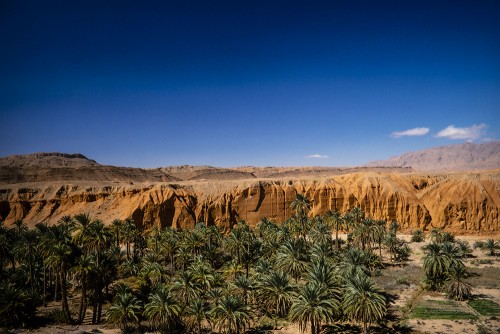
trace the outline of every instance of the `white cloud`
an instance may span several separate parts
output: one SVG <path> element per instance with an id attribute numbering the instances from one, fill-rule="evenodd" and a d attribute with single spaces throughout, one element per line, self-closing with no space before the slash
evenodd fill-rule
<path id="1" fill-rule="evenodd" d="M 458 139 L 475 140 L 480 138 L 483 136 L 484 130 L 487 126 L 486 124 L 481 124 L 477 125 L 475 124 L 469 127 L 459 128 L 451 125 L 440 131 L 436 135 L 436 137 L 441 137 L 453 139 Z"/>
<path id="2" fill-rule="evenodd" d="M 322 159 L 324 158 L 328 158 L 328 156 L 327 155 L 313 154 L 312 155 L 308 155 L 304 157 L 307 158 L 318 158 Z"/>
<path id="3" fill-rule="evenodd" d="M 415 128 L 402 131 L 397 131 L 392 133 L 391 136 L 391 137 L 395 138 L 399 138 L 405 136 L 421 136 L 426 135 L 429 131 L 431 129 L 424 127 L 418 127 L 420 128 Z"/>

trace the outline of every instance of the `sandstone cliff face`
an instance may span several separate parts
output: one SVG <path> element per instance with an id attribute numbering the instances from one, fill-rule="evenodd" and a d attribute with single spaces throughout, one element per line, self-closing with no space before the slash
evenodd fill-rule
<path id="1" fill-rule="evenodd" d="M 344 213 L 359 205 L 368 216 L 376 219 L 397 220 L 404 229 L 440 227 L 458 233 L 480 233 L 489 234 L 499 232 L 498 214 L 500 202 L 500 172 L 456 174 L 393 174 L 368 172 L 342 175 L 319 179 L 275 179 L 218 181 L 199 181 L 172 183 L 154 183 L 139 185 L 129 185 L 87 186 L 83 184 L 66 184 L 22 187 L 13 185 L 5 185 L 0 188 L 0 219 L 9 224 L 20 218 L 31 225 L 46 221 L 53 224 L 64 215 L 73 215 L 84 212 L 89 213 L 92 217 L 109 223 L 114 219 L 132 218 L 137 225 L 157 224 L 163 226 L 187 228 L 192 227 L 198 222 L 228 227 L 240 220 L 245 220 L 255 226 L 264 216 L 279 223 L 293 214 L 290 205 L 297 193 L 307 194 L 313 201 L 311 216 L 323 214 L 329 210 L 335 210 Z"/>

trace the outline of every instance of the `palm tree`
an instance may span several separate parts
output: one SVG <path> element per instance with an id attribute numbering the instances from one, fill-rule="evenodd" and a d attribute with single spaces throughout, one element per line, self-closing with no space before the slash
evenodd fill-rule
<path id="1" fill-rule="evenodd" d="M 155 287 L 163 282 L 166 270 L 160 263 L 156 262 L 152 262 L 146 261 L 143 266 L 139 272 L 138 276 L 142 279 L 143 283 L 149 286 Z"/>
<path id="2" fill-rule="evenodd" d="M 130 259 L 131 245 L 134 241 L 138 232 L 136 225 L 134 225 L 133 220 L 129 219 L 125 219 L 123 222 L 123 231 L 122 235 L 126 245 L 126 249 L 127 259 Z"/>
<path id="3" fill-rule="evenodd" d="M 239 296 L 225 296 L 219 300 L 216 306 L 213 310 L 213 316 L 215 323 L 219 330 L 230 334 L 235 333 L 240 333 L 240 330 L 245 328 L 250 322 L 252 316 L 250 307 L 244 304 L 243 300 Z"/>
<path id="4" fill-rule="evenodd" d="M 86 307 L 87 301 L 87 291 L 89 287 L 89 280 L 91 275 L 95 269 L 95 262 L 92 256 L 82 254 L 78 259 L 75 266 L 71 270 L 79 281 L 81 289 L 80 304 L 77 323 L 82 323 L 85 316 Z"/>
<path id="5" fill-rule="evenodd" d="M 35 303 L 32 299 L 31 295 L 23 289 L 16 287 L 13 283 L 0 282 L 0 326 L 4 326 L 8 327 L 15 326 L 24 326 L 29 324 L 35 315 L 36 309 Z"/>
<path id="6" fill-rule="evenodd" d="M 146 304 L 143 314 L 150 321 L 156 329 L 159 329 L 164 332 L 170 331 L 176 323 L 181 313 L 181 306 L 171 293 L 166 285 L 160 285 L 149 297 L 148 304 Z"/>
<path id="7" fill-rule="evenodd" d="M 428 281 L 430 290 L 439 290 L 446 279 L 448 270 L 450 266 L 450 257 L 445 254 L 441 252 L 441 246 L 436 243 L 431 243 L 421 248 L 426 252 L 422 260 L 427 282 Z"/>
<path id="8" fill-rule="evenodd" d="M 332 248 L 332 244 L 331 242 L 323 243 L 317 242 L 312 245 L 309 250 L 311 260 L 332 260 L 339 253 L 335 254 Z"/>
<path id="9" fill-rule="evenodd" d="M 118 248 L 120 247 L 120 243 L 121 239 L 120 233 L 123 228 L 123 223 L 121 220 L 117 219 L 116 219 L 111 222 L 111 228 L 115 234 L 115 240 L 117 249 Z"/>
<path id="10" fill-rule="evenodd" d="M 391 231 L 386 235 L 384 242 L 387 247 L 388 247 L 390 255 L 390 260 L 391 262 L 395 261 L 396 257 L 396 252 L 401 242 L 396 236 L 396 234 Z"/>
<path id="11" fill-rule="evenodd" d="M 14 243 L 14 247 L 13 252 L 18 260 L 26 260 L 28 265 L 29 273 L 29 280 L 31 288 L 31 292 L 34 293 L 35 289 L 36 282 L 34 273 L 35 257 L 40 236 L 38 232 L 35 230 L 20 229 L 18 232 L 19 234 L 17 242 Z"/>
<path id="12" fill-rule="evenodd" d="M 353 240 L 356 246 L 360 248 L 364 251 L 368 248 L 373 239 L 373 233 L 372 233 L 374 225 L 372 219 L 360 219 L 362 220 L 358 223 L 356 225 L 353 232 Z"/>
<path id="13" fill-rule="evenodd" d="M 441 228 L 432 228 L 430 232 L 430 240 L 434 243 L 441 243 L 442 241 L 442 236 L 443 232 Z"/>
<path id="14" fill-rule="evenodd" d="M 295 279 L 296 283 L 301 276 L 307 265 L 307 255 L 306 248 L 305 239 L 300 238 L 290 240 L 280 247 L 277 254 L 276 259 L 276 267 L 286 273 L 288 273 Z"/>
<path id="15" fill-rule="evenodd" d="M 473 251 L 468 242 L 464 240 L 458 240 L 457 239 L 456 244 L 459 248 L 463 258 L 471 257 Z"/>
<path id="16" fill-rule="evenodd" d="M 330 225 L 316 218 L 313 221 L 313 226 L 311 230 L 309 232 L 310 240 L 312 240 L 316 243 L 328 244 L 332 244 L 332 229 Z"/>
<path id="17" fill-rule="evenodd" d="M 457 266 L 451 267 L 448 273 L 449 278 L 452 282 L 448 287 L 448 298 L 461 301 L 465 300 L 470 298 L 472 294 L 472 286 L 468 283 L 463 280 L 470 276 L 465 266 L 461 265 Z"/>
<path id="18" fill-rule="evenodd" d="M 411 242 L 423 242 L 425 239 L 425 234 L 421 229 L 417 229 L 412 233 Z"/>
<path id="19" fill-rule="evenodd" d="M 74 323 L 69 306 L 67 292 L 67 274 L 77 254 L 77 250 L 75 246 L 71 241 L 72 224 L 68 223 L 64 221 L 60 221 L 59 225 L 52 226 L 51 233 L 44 241 L 43 247 L 45 248 L 47 256 L 47 264 L 52 267 L 52 268 L 56 274 L 56 279 L 59 283 L 61 288 L 61 307 L 66 316 L 67 321 L 71 324 Z"/>
<path id="20" fill-rule="evenodd" d="M 258 294 L 260 303 L 271 313 L 279 317 L 284 317 L 288 312 L 293 300 L 294 289 L 290 283 L 289 276 L 280 271 L 271 271 L 268 275 L 264 275 L 258 283 Z"/>
<path id="21" fill-rule="evenodd" d="M 352 246 L 348 251 L 344 253 L 340 265 L 340 274 L 344 279 L 348 279 L 353 276 L 362 274 L 366 274 L 368 271 L 366 256 L 364 252 Z"/>
<path id="22" fill-rule="evenodd" d="M 491 256 L 495 256 L 497 248 L 498 249 L 500 249 L 500 244 L 499 242 L 494 240 L 495 239 L 488 239 L 482 244 L 481 249 L 486 252 Z"/>
<path id="23" fill-rule="evenodd" d="M 339 279 L 336 274 L 334 266 L 330 265 L 323 259 L 313 262 L 311 268 L 306 272 L 306 278 L 308 282 L 313 283 L 327 290 L 331 296 L 339 296 L 340 294 Z"/>
<path id="24" fill-rule="evenodd" d="M 193 264 L 190 266 L 189 271 L 192 275 L 193 280 L 196 284 L 200 286 L 202 290 L 208 290 L 214 285 L 215 281 L 215 273 L 213 269 L 210 264 L 203 260 L 202 256 L 197 256 Z"/>
<path id="25" fill-rule="evenodd" d="M 181 300 L 186 306 L 193 300 L 199 296 L 201 292 L 201 288 L 195 280 L 192 274 L 188 271 L 182 271 L 174 281 L 172 289 L 177 298 Z"/>
<path id="26" fill-rule="evenodd" d="M 210 308 L 208 303 L 202 300 L 197 299 L 191 302 L 185 312 L 187 320 L 188 327 L 196 327 L 196 334 L 200 334 L 202 330 L 202 321 L 210 319 Z"/>
<path id="27" fill-rule="evenodd" d="M 344 221 L 344 219 L 339 212 L 329 210 L 325 215 L 327 219 L 327 221 L 331 222 L 335 227 L 335 240 L 336 250 L 338 251 L 340 250 L 340 246 L 339 242 L 338 235 L 339 230 L 343 227 Z"/>
<path id="28" fill-rule="evenodd" d="M 89 236 L 90 230 L 90 226 L 92 222 L 90 215 L 85 213 L 82 213 L 75 216 L 73 221 L 72 217 L 66 216 L 67 221 L 71 220 L 75 225 L 75 232 L 74 239 L 75 243 L 79 245 L 87 252 L 86 238 L 90 237 Z"/>
<path id="29" fill-rule="evenodd" d="M 297 194 L 295 200 L 291 203 L 291 207 L 295 212 L 296 216 L 299 221 L 301 225 L 302 235 L 304 239 L 307 233 L 306 227 L 307 217 L 309 212 L 311 208 L 311 200 L 305 195 L 301 194 Z"/>
<path id="30" fill-rule="evenodd" d="M 161 250 L 169 260 L 172 273 L 175 273 L 176 268 L 175 263 L 175 257 L 176 253 L 180 246 L 180 245 L 176 231 L 171 228 L 164 229 L 164 237 L 161 243 Z"/>
<path id="31" fill-rule="evenodd" d="M 379 251 L 379 256 L 381 260 L 382 258 L 382 243 L 387 234 L 386 225 L 386 221 L 384 220 L 377 220 L 375 223 L 373 231 L 373 235 L 378 245 Z"/>
<path id="32" fill-rule="evenodd" d="M 245 305 L 249 304 L 248 303 L 248 295 L 253 289 L 254 291 L 254 286 L 253 281 L 252 281 L 248 278 L 244 276 L 238 276 L 232 283 L 236 289 L 243 298 Z"/>
<path id="33" fill-rule="evenodd" d="M 132 321 L 138 322 L 138 316 L 140 313 L 140 305 L 138 300 L 130 293 L 122 292 L 115 295 L 113 302 L 106 314 L 108 322 L 120 324 L 123 333 L 127 333 L 128 329 L 128 324 Z"/>
<path id="34" fill-rule="evenodd" d="M 298 322 L 300 330 L 304 331 L 309 324 L 311 334 L 318 334 L 322 323 L 326 323 L 334 320 L 339 311 L 339 302 L 328 294 L 328 290 L 317 284 L 309 283 L 299 290 L 297 297 L 290 308 L 289 317 L 292 322 Z"/>
<path id="35" fill-rule="evenodd" d="M 343 304 L 343 307 L 348 317 L 353 321 L 360 322 L 363 328 L 363 333 L 367 333 L 369 325 L 384 318 L 387 312 L 386 301 L 384 296 L 376 287 L 373 281 L 367 275 L 361 274 L 357 274 L 347 281 Z"/>
<path id="36" fill-rule="evenodd" d="M 398 222 L 394 220 L 393 220 L 390 225 L 389 228 L 389 232 L 394 234 L 395 236 L 397 235 L 397 231 L 400 226 Z"/>

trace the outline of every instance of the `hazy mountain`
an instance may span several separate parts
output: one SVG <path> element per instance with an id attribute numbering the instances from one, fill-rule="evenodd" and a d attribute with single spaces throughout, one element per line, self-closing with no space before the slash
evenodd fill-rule
<path id="1" fill-rule="evenodd" d="M 371 162 L 365 165 L 368 167 L 410 167 L 416 170 L 456 171 L 481 170 L 500 168 L 500 141 L 496 141 L 482 144 L 467 143 L 437 147 L 419 151 L 406 153 L 400 156 L 392 157 L 386 160 L 380 160 Z"/>

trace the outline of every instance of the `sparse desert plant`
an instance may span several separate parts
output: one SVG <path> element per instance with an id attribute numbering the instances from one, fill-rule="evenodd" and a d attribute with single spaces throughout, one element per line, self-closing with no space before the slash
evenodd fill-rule
<path id="1" fill-rule="evenodd" d="M 452 243 L 455 242 L 455 237 L 452 233 L 448 232 L 443 232 L 441 236 L 441 242 L 448 242 Z"/>
<path id="2" fill-rule="evenodd" d="M 421 229 L 417 229 L 412 233 L 411 242 L 418 242 L 416 243 L 423 242 L 425 239 L 425 234 Z"/>
<path id="3" fill-rule="evenodd" d="M 399 284 L 403 285 L 410 286 L 410 280 L 409 282 L 408 278 L 404 277 L 399 277 L 396 279 L 396 283 Z"/>
<path id="4" fill-rule="evenodd" d="M 411 248 L 410 247 L 407 243 L 403 243 L 396 247 L 395 250 L 395 257 L 397 261 L 401 262 L 408 261 L 409 258 L 412 252 Z"/>
<path id="5" fill-rule="evenodd" d="M 489 254 L 487 255 L 494 256 L 496 255 L 496 250 L 500 249 L 500 245 L 499 241 L 492 239 L 487 239 L 483 244 L 480 249 Z"/>
<path id="6" fill-rule="evenodd" d="M 463 240 L 457 240 L 456 243 L 459 247 L 462 254 L 462 257 L 471 257 L 472 255 L 472 249 L 467 241 Z"/>
<path id="7" fill-rule="evenodd" d="M 473 244 L 473 249 L 481 249 L 483 247 L 484 243 L 484 241 L 480 240 L 476 241 Z"/>

